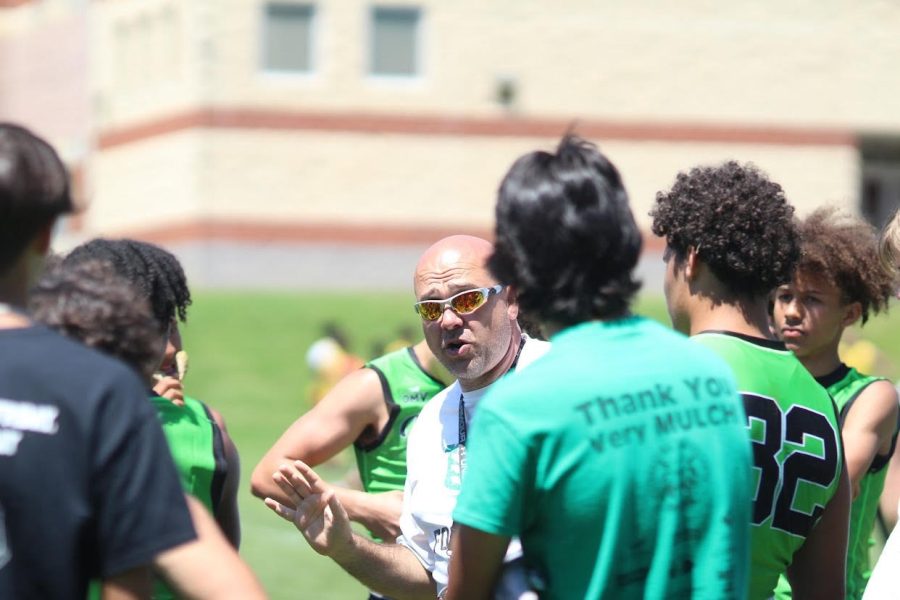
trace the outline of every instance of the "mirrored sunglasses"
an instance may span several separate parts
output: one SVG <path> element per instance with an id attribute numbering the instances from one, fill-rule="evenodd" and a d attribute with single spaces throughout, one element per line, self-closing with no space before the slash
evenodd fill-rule
<path id="1" fill-rule="evenodd" d="M 443 300 L 426 300 L 415 303 L 413 307 L 424 321 L 433 321 L 438 320 L 448 307 L 459 315 L 467 315 L 474 312 L 486 303 L 489 296 L 501 293 L 503 285 L 496 285 L 492 287 L 477 288 L 461 292 Z"/>

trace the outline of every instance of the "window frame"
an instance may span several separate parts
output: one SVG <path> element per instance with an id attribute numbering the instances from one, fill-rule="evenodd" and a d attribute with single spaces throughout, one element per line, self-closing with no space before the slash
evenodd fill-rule
<path id="1" fill-rule="evenodd" d="M 259 4 L 259 36 L 257 66 L 257 71 L 268 79 L 283 80 L 307 80 L 317 78 L 321 71 L 319 44 L 322 15 L 322 8 L 318 3 L 306 0 L 268 0 Z M 266 64 L 268 47 L 269 7 L 275 5 L 307 7 L 310 12 L 308 41 L 308 59 L 309 68 L 305 70 L 297 70 L 271 67 Z"/>
<path id="2" fill-rule="evenodd" d="M 421 5 L 411 4 L 377 3 L 369 6 L 366 17 L 365 73 L 366 79 L 374 83 L 382 83 L 396 85 L 420 84 L 425 78 L 426 68 L 426 11 Z M 379 11 L 409 11 L 417 14 L 414 35 L 413 61 L 414 72 L 410 74 L 390 73 L 378 73 L 374 71 L 375 59 L 376 16 Z"/>

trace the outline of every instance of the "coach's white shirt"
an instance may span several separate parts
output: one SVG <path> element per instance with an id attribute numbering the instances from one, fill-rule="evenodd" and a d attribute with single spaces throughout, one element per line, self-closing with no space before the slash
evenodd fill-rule
<path id="1" fill-rule="evenodd" d="M 459 435 L 459 396 L 463 394 L 469 432 L 473 415 L 480 400 L 493 384 L 480 389 L 463 393 L 457 380 L 425 404 L 410 432 L 407 444 L 407 475 L 404 492 L 403 509 L 400 521 L 401 534 L 397 541 L 411 550 L 436 581 L 438 597 L 445 592 L 448 582 L 449 547 L 452 518 L 461 482 Z M 549 350 L 550 343 L 526 337 L 516 368 L 522 369 Z M 509 552 L 520 552 L 520 548 L 511 545 Z"/>
<path id="2" fill-rule="evenodd" d="M 895 600 L 900 592 L 900 571 L 898 567 L 900 563 L 900 522 L 899 520 L 887 540 L 864 591 L 863 600 Z M 900 504 L 898 504 L 898 518 L 900 518 Z"/>

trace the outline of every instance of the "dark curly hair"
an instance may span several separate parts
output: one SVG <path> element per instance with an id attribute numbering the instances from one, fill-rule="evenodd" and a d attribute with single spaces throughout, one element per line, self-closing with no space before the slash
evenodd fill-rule
<path id="1" fill-rule="evenodd" d="M 798 274 L 810 274 L 829 282 L 840 290 L 843 302 L 847 304 L 857 302 L 861 304 L 861 321 L 865 324 L 871 312 L 876 314 L 886 309 L 895 288 L 896 282 L 892 274 L 881 268 L 878 256 L 878 240 L 876 230 L 865 222 L 840 213 L 834 208 L 819 208 L 800 222 L 801 256 L 797 269 Z"/>
<path id="2" fill-rule="evenodd" d="M 191 297 L 184 272 L 178 260 L 174 255 L 160 247 L 149 243 L 128 239 L 113 240 L 105 239 L 95 239 L 77 247 L 62 260 L 64 264 L 71 265 L 90 260 L 97 260 L 109 263 L 120 277 L 124 278 L 149 300 L 153 314 L 161 330 L 167 329 L 171 321 L 177 317 L 181 322 L 186 321 L 188 307 L 191 303 Z"/>
<path id="3" fill-rule="evenodd" d="M 73 205 L 67 172 L 58 155 L 48 143 L 23 127 L 8 123 L 0 123 L 0 274 L 9 269 L 34 237 L 57 217 L 72 210 Z"/>
<path id="4" fill-rule="evenodd" d="M 130 365 L 147 380 L 159 365 L 163 350 L 163 342 L 148 303 L 127 281 L 117 275 L 110 264 L 97 261 L 86 261 L 76 265 L 57 264 L 47 270 L 30 293 L 28 307 L 33 318 L 64 335 L 117 358 Z"/>
<path id="5" fill-rule="evenodd" d="M 755 298 L 766 294 L 779 285 L 790 281 L 800 255 L 798 230 L 793 219 L 794 208 L 788 204 L 780 185 L 770 180 L 753 165 L 729 161 L 718 167 L 697 167 L 686 173 L 679 173 L 671 190 L 657 193 L 655 206 L 651 211 L 653 233 L 666 239 L 668 253 L 673 253 L 679 265 L 692 248 L 733 296 Z"/>
<path id="6" fill-rule="evenodd" d="M 609 319 L 627 314 L 632 299 L 640 286 L 632 274 L 639 257 L 642 239 L 628 205 L 628 197 L 616 168 L 595 146 L 573 135 L 567 135 L 561 141 L 555 154 L 539 151 L 522 156 L 513 165 L 501 184 L 496 209 L 495 250 L 487 265 L 499 282 L 516 285 L 520 305 L 525 312 L 543 322 L 557 323 L 565 326 L 592 319 Z"/>

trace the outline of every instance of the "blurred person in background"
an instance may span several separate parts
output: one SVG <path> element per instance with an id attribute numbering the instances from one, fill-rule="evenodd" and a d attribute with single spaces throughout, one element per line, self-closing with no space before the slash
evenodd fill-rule
<path id="1" fill-rule="evenodd" d="M 630 304 L 641 285 L 633 278 L 642 239 L 629 207 L 628 197 L 615 166 L 590 143 L 566 135 L 554 153 L 534 152 L 519 158 L 502 181 L 496 211 L 496 249 L 488 264 L 500 283 L 515 288 L 520 306 L 551 335 L 552 349 L 519 375 L 499 382 L 484 399 L 470 434 L 469 464 L 453 516 L 458 530 L 453 533 L 448 599 L 491 598 L 509 539 L 520 535 L 526 568 L 546 581 L 541 598 L 745 598 L 747 582 L 750 461 L 741 404 L 729 366 L 710 351 L 656 323 L 631 314 Z"/>
<path id="2" fill-rule="evenodd" d="M 12 124 L 0 125 L 0 257 L 0 420 L 0 598 L 85 598 L 90 578 L 99 578 L 106 598 L 148 598 L 151 567 L 157 568 L 184 591 L 197 598 L 264 598 L 256 581 L 234 552 L 223 552 L 201 509 L 184 496 L 163 434 L 138 377 L 127 366 L 32 322 L 25 312 L 27 293 L 41 272 L 57 218 L 73 210 L 66 170 L 52 147 L 26 129 Z M 216 560 L 227 571 L 200 579 L 198 561 Z"/>
<path id="3" fill-rule="evenodd" d="M 309 404 L 308 409 L 313 407 L 319 402 L 346 376 L 364 366 L 364 361 L 350 351 L 347 337 L 344 331 L 334 323 L 328 322 L 323 325 L 322 336 L 310 345 L 305 356 L 306 363 L 313 376 L 309 398 Z"/>
<path id="4" fill-rule="evenodd" d="M 351 531 L 347 513 L 335 492 L 301 460 L 281 467 L 272 477 L 288 500 L 287 504 L 268 497 L 264 502 L 281 517 L 293 523 L 317 552 L 330 557 L 371 590 L 392 598 L 434 598 L 446 592 L 453 510 L 466 464 L 467 429 L 483 396 L 504 374 L 522 369 L 545 352 L 549 344 L 524 337 L 517 322 L 518 306 L 513 289 L 500 285 L 485 265 L 494 248 L 490 242 L 476 237 L 459 235 L 442 239 L 426 250 L 419 260 L 414 277 L 415 303 L 430 350 L 457 380 L 426 403 L 412 427 L 407 444 L 407 473 L 398 543 L 375 543 Z M 509 551 L 515 556 L 520 550 L 512 544 Z"/>
<path id="5" fill-rule="evenodd" d="M 896 443 L 898 428 L 898 399 L 894 386 L 886 378 L 864 374 L 842 362 L 838 350 L 844 330 L 859 321 L 864 325 L 870 316 L 886 309 L 895 287 L 894 277 L 880 267 L 877 252 L 877 237 L 870 225 L 829 209 L 818 209 L 800 222 L 801 258 L 791 282 L 778 287 L 775 293 L 774 316 L 776 334 L 833 398 L 839 411 L 845 458 L 853 497 L 851 509 L 847 563 L 847 599 L 860 599 L 871 571 L 869 560 L 870 539 L 889 461 Z M 777 598 L 791 598 L 791 588 L 783 576 L 776 591 Z"/>
<path id="6" fill-rule="evenodd" d="M 678 175 L 672 189 L 658 193 L 652 213 L 652 232 L 666 239 L 666 270 L 664 290 L 673 327 L 719 354 L 732 367 L 744 402 L 747 431 L 752 445 L 754 476 L 757 480 L 751 519 L 751 559 L 749 599 L 760 600 L 772 596 L 780 575 L 785 572 L 796 596 L 815 599 L 844 598 L 850 487 L 842 448 L 838 413 L 830 396 L 782 342 L 771 339 L 768 302 L 776 287 L 789 283 L 800 256 L 799 234 L 781 187 L 752 166 L 731 161 L 715 167 L 699 167 Z"/>

